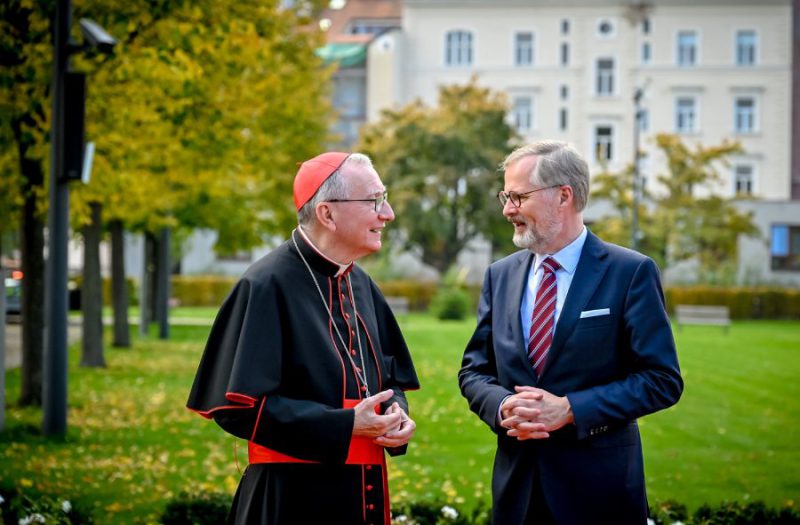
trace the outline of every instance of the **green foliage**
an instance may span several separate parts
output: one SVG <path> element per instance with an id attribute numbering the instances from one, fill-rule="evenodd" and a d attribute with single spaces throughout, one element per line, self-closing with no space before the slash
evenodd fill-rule
<path id="1" fill-rule="evenodd" d="M 0 522 L 6 525 L 23 525 L 43 523 L 58 525 L 90 525 L 94 523 L 90 508 L 82 502 L 67 498 L 61 498 L 28 490 L 24 491 L 14 486 L 3 484 L 0 488 Z"/>
<path id="2" fill-rule="evenodd" d="M 692 286 L 688 287 L 666 287 L 665 294 L 668 310 L 672 313 L 678 304 L 695 305 L 718 305 L 729 307 L 731 319 L 800 319 L 800 290 L 796 289 L 776 288 L 748 288 L 730 287 L 724 288 L 704 286 Z"/>
<path id="3" fill-rule="evenodd" d="M 392 525 L 491 525 L 491 511 L 484 502 L 480 502 L 470 513 L 464 512 L 456 507 L 440 501 L 429 501 L 421 500 L 400 505 L 392 510 Z"/>
<path id="4" fill-rule="evenodd" d="M 176 299 L 181 306 L 220 306 L 238 280 L 234 277 L 212 276 L 171 276 L 171 296 Z"/>
<path id="5" fill-rule="evenodd" d="M 321 33 L 310 28 L 311 15 L 324 4 L 321 0 L 298 2 L 296 7 L 284 8 L 278 0 L 170 2 L 103 0 L 77 0 L 74 4 L 73 22 L 85 16 L 97 21 L 119 40 L 112 57 L 72 55 L 72 69 L 87 72 L 87 138 L 97 145 L 90 185 L 72 185 L 72 224 L 77 230 L 88 221 L 88 203 L 101 202 L 107 219 L 121 219 L 129 229 L 157 232 L 164 226 L 187 229 L 206 227 L 219 231 L 218 250 L 227 253 L 259 244 L 264 233 L 284 231 L 295 221 L 291 200 L 291 181 L 297 162 L 318 153 L 325 143 L 331 113 L 327 95 L 329 72 L 313 52 L 321 44 Z M 31 180 L 26 190 L 20 182 L 32 173 L 44 173 L 49 152 L 50 92 L 53 54 L 50 27 L 55 1 L 11 0 L 0 5 L 0 173 L 0 217 L 11 217 L 26 192 L 39 198 L 40 212 L 46 208 L 44 180 Z M 16 221 L 2 221 L 0 229 L 12 228 Z M 72 27 L 76 41 L 80 41 L 76 23 Z"/>
<path id="6" fill-rule="evenodd" d="M 655 139 L 658 147 L 667 159 L 668 172 L 656 177 L 665 192 L 654 194 L 643 192 L 641 205 L 638 211 L 641 237 L 639 250 L 651 257 L 662 267 L 688 259 L 697 259 L 699 266 L 699 281 L 709 283 L 731 282 L 737 259 L 737 240 L 740 235 L 756 236 L 758 231 L 752 220 L 752 215 L 739 212 L 728 199 L 716 195 L 722 179 L 717 170 L 718 166 L 725 165 L 729 156 L 743 151 L 739 144 L 726 141 L 717 146 L 705 147 L 699 144 L 692 150 L 677 135 L 659 134 Z M 604 218 L 592 227 L 595 231 L 609 241 L 628 246 L 631 241 L 633 168 L 629 165 L 622 173 L 601 173 L 594 178 L 593 198 L 609 201 L 616 210 L 616 215 Z M 701 197 L 695 195 L 695 190 L 702 188 L 707 196 Z"/>
<path id="7" fill-rule="evenodd" d="M 128 277 L 125 280 L 128 296 L 130 306 L 138 304 L 138 285 L 135 279 Z M 111 278 L 102 278 L 102 289 L 103 305 L 111 305 Z M 77 275 L 70 279 L 68 283 L 69 290 L 76 290 L 81 289 L 83 280 L 83 275 Z"/>
<path id="8" fill-rule="evenodd" d="M 217 525 L 225 522 L 231 505 L 231 496 L 213 491 L 212 493 L 200 493 L 196 494 L 182 493 L 175 499 L 167 503 L 166 508 L 161 518 L 161 524 L 166 525 Z"/>
<path id="9" fill-rule="evenodd" d="M 76 5 L 76 16 L 92 16 L 120 40 L 113 58 L 76 60 L 76 67 L 90 72 L 87 105 L 87 137 L 98 145 L 91 184 L 75 187 L 74 224 L 86 222 L 88 202 L 103 202 L 107 220 L 121 219 L 129 229 L 157 232 L 166 225 L 175 229 L 176 240 L 187 236 L 186 229 L 207 228 L 218 231 L 216 249 L 219 253 L 231 253 L 263 243 L 263 235 L 287 230 L 296 221 L 291 201 L 291 181 L 298 162 L 319 152 L 325 141 L 331 112 L 327 98 L 329 72 L 313 52 L 321 43 L 320 32 L 308 29 L 310 11 L 305 7 L 320 8 L 320 0 L 297 3 L 297 7 L 285 8 L 276 0 L 169 2 L 154 10 L 151 2 L 120 2 L 116 0 L 85 0 Z"/>
<path id="10" fill-rule="evenodd" d="M 65 440 L 56 440 L 40 435 L 41 410 L 7 406 L 6 429 L 0 436 L 0 477 L 12 484 L 49 494 L 70 494 L 92 504 L 96 522 L 106 524 L 158 523 L 167 503 L 183 490 L 204 493 L 223 492 L 231 498 L 241 475 L 234 458 L 246 465 L 246 447 L 217 426 L 183 408 L 216 309 L 205 309 L 205 326 L 171 326 L 171 341 L 134 336 L 132 350 L 107 349 L 108 369 L 100 370 L 78 367 L 79 345 L 70 347 L 69 429 Z M 671 409 L 640 419 L 648 492 L 653 502 L 670 498 L 685 504 L 692 512 L 705 502 L 764 500 L 770 507 L 781 508 L 796 502 L 800 452 L 797 448 L 800 364 L 796 349 L 800 347 L 800 322 L 734 321 L 728 336 L 722 336 L 719 328 L 698 326 L 675 334 L 686 389 L 680 403 Z M 392 504 L 396 512 L 409 502 L 434 501 L 453 506 L 463 515 L 489 498 L 492 461 L 497 438 L 467 407 L 455 380 L 465 345 L 475 327 L 474 320 L 441 322 L 431 316 L 412 313 L 403 318 L 403 331 L 423 387 L 406 395 L 418 429 L 406 455 L 388 459 Z M 20 370 L 7 373 L 9 398 L 19 392 Z M 191 312 L 178 310 L 175 316 L 188 317 Z"/>
<path id="11" fill-rule="evenodd" d="M 380 281 L 379 286 L 384 296 L 388 297 L 393 296 L 397 296 L 406 297 L 409 301 L 409 309 L 413 311 L 423 311 L 427 310 L 433 297 L 436 293 L 437 289 L 437 284 L 433 282 L 410 280 L 392 280 L 390 281 Z"/>
<path id="12" fill-rule="evenodd" d="M 516 134 L 506 121 L 507 105 L 503 96 L 478 86 L 474 77 L 468 85 L 441 87 L 438 104 L 435 108 L 426 107 L 420 100 L 398 110 L 385 110 L 378 121 L 363 128 L 357 149 L 370 155 L 390 190 L 391 201 L 397 212 L 397 226 L 403 233 L 404 247 L 419 250 L 423 261 L 444 273 L 466 243 L 480 235 L 502 244 L 502 249 L 511 249 L 508 228 L 494 195 L 502 184 L 498 166 L 507 153 Z M 503 234 L 496 234 L 502 228 Z"/>
<path id="13" fill-rule="evenodd" d="M 617 215 L 606 216 L 591 225 L 592 231 L 606 241 L 625 246 L 630 246 L 632 241 L 632 225 L 633 183 L 634 179 L 633 166 L 629 165 L 619 173 L 604 171 L 592 177 L 592 199 L 609 201 Z M 638 209 L 639 243 L 639 251 L 652 257 L 661 268 L 666 265 L 665 243 L 666 225 L 659 223 L 649 211 L 648 204 L 652 202 L 652 195 L 643 187 Z"/>
<path id="14" fill-rule="evenodd" d="M 465 281 L 467 270 L 453 265 L 444 276 L 436 293 L 432 300 L 430 309 L 436 318 L 442 320 L 461 320 L 466 317 L 470 308 L 470 297 L 466 290 Z"/>
<path id="15" fill-rule="evenodd" d="M 800 524 L 800 512 L 792 508 L 788 507 L 781 509 L 768 508 L 763 502 L 752 502 L 744 504 L 737 502 L 727 502 L 717 506 L 702 505 L 686 525 L 781 525 Z"/>
<path id="16" fill-rule="evenodd" d="M 470 298 L 466 291 L 457 287 L 441 287 L 433 298 L 430 308 L 431 311 L 436 318 L 442 320 L 462 320 L 467 316 L 470 310 Z"/>
<path id="17" fill-rule="evenodd" d="M 686 523 L 688 516 L 688 512 L 686 506 L 673 500 L 668 500 L 661 502 L 657 502 L 649 507 L 650 518 L 658 525 L 671 525 L 676 522 Z"/>

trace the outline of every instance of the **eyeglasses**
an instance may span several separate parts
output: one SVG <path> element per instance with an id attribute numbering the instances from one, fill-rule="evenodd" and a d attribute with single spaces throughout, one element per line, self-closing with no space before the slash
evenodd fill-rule
<path id="1" fill-rule="evenodd" d="M 374 211 L 377 212 L 382 209 L 384 203 L 387 202 L 388 196 L 388 192 L 384 190 L 383 194 L 377 197 L 365 199 L 330 199 L 326 202 L 374 202 Z"/>
<path id="2" fill-rule="evenodd" d="M 504 191 L 498 191 L 497 196 L 502 206 L 505 206 L 509 199 L 515 207 L 520 207 L 523 201 L 528 198 L 532 194 L 536 192 L 561 186 L 562 185 L 552 185 L 552 186 L 536 188 L 528 192 L 520 193 L 513 191 L 506 192 Z"/>

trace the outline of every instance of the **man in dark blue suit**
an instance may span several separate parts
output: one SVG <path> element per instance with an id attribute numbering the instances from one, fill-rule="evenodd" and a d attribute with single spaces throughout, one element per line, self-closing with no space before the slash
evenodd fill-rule
<path id="1" fill-rule="evenodd" d="M 505 161 L 505 187 L 498 195 L 505 216 L 514 226 L 514 244 L 524 249 L 491 265 L 485 275 L 476 329 L 466 349 L 459 375 L 460 388 L 470 407 L 498 436 L 492 483 L 494 524 L 500 525 L 529 524 L 645 524 L 648 514 L 640 436 L 636 419 L 677 403 L 683 389 L 672 332 L 665 309 L 658 268 L 649 257 L 602 241 L 584 227 L 582 216 L 590 187 L 587 162 L 567 143 L 547 141 L 518 148 Z"/>

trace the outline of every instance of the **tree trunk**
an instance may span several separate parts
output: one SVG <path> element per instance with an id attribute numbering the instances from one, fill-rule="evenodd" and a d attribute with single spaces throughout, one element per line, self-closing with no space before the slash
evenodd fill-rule
<path id="1" fill-rule="evenodd" d="M 21 390 L 18 405 L 23 406 L 42 406 L 42 381 L 44 322 L 44 224 L 38 209 L 38 194 L 42 191 L 44 182 L 44 171 L 40 160 L 28 158 L 28 150 L 32 145 L 23 138 L 22 127 L 22 119 L 30 120 L 33 125 L 33 119 L 27 116 L 12 122 L 19 153 L 21 172 L 23 176 L 23 193 L 24 199 L 21 224 L 21 253 L 23 274 L 21 304 L 22 330 L 22 353 Z"/>
<path id="2" fill-rule="evenodd" d="M 155 280 L 156 284 L 156 306 L 155 310 L 159 329 L 159 338 L 165 340 L 169 338 L 169 324 L 168 320 L 169 302 L 170 260 L 170 228 L 163 228 L 159 235 L 156 252 L 157 256 L 156 276 Z"/>
<path id="3" fill-rule="evenodd" d="M 0 432 L 4 431 L 5 423 L 5 403 L 6 349 L 5 341 L 6 321 L 6 307 L 5 270 L 2 264 L 2 232 L 0 232 Z"/>
<path id="4" fill-rule="evenodd" d="M 112 302 L 114 319 L 113 324 L 113 346 L 119 348 L 130 348 L 130 329 L 128 321 L 128 307 L 129 301 L 127 284 L 125 278 L 124 247 L 124 231 L 122 222 L 118 219 L 110 222 L 112 254 L 111 259 Z"/>
<path id="5" fill-rule="evenodd" d="M 154 291 L 153 267 L 154 249 L 154 239 L 151 233 L 145 232 L 143 236 L 143 255 L 142 274 L 140 286 L 139 304 L 140 310 L 140 322 L 139 331 L 141 335 L 146 336 L 149 332 L 148 328 L 150 323 L 153 319 Z"/>
<path id="6" fill-rule="evenodd" d="M 84 252 L 83 281 L 81 295 L 81 306 L 83 317 L 82 350 L 80 365 L 90 367 L 105 367 L 103 343 L 102 308 L 102 279 L 100 265 L 100 245 L 102 234 L 102 204 L 93 201 L 90 205 L 91 215 L 91 222 L 82 229 L 84 241 Z"/>
<path id="7" fill-rule="evenodd" d="M 156 321 L 158 298 L 158 285 L 157 281 L 158 269 L 158 240 L 154 234 L 148 233 L 146 237 L 147 243 L 146 249 L 147 255 L 147 263 L 148 303 L 148 319 L 150 323 Z"/>

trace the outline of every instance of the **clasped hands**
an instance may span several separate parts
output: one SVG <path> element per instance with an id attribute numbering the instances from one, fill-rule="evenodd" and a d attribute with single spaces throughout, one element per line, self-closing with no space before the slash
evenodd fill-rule
<path id="1" fill-rule="evenodd" d="M 394 394 L 393 390 L 386 390 L 362 400 L 354 407 L 355 413 L 353 432 L 354 436 L 370 437 L 375 438 L 373 442 L 378 445 L 389 448 L 398 447 L 407 444 L 415 432 L 416 424 L 395 401 L 382 415 L 375 412 L 376 406 L 391 399 Z"/>
<path id="2" fill-rule="evenodd" d="M 515 386 L 516 393 L 506 398 L 502 403 L 500 409 L 501 420 L 500 425 L 508 430 L 507 435 L 515 437 L 519 440 L 538 439 L 544 439 L 550 437 L 549 433 L 575 421 L 574 420 L 570 404 L 566 396 L 558 397 L 544 390 L 528 386 Z"/>

